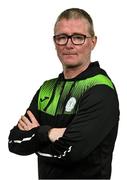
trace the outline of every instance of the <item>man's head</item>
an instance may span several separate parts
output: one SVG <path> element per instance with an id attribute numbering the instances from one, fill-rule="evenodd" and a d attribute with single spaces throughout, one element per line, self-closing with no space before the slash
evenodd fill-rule
<path id="1" fill-rule="evenodd" d="M 94 47 L 96 43 L 96 39 L 94 31 L 93 22 L 89 14 L 85 11 L 81 9 L 76 8 L 72 8 L 64 11 L 59 15 L 55 24 L 54 31 L 54 39 L 57 52 L 59 58 L 64 67 L 74 67 L 83 66 L 87 65 L 90 61 L 90 58 L 91 52 Z"/>
<path id="2" fill-rule="evenodd" d="M 89 33 L 91 36 L 95 36 L 94 28 L 93 24 L 93 20 L 92 19 L 88 13 L 82 9 L 76 8 L 70 8 L 72 9 L 68 9 L 62 12 L 58 17 L 56 21 L 54 29 L 54 33 L 56 33 L 56 27 L 58 22 L 64 19 L 68 20 L 73 19 L 86 19 L 89 23 Z"/>

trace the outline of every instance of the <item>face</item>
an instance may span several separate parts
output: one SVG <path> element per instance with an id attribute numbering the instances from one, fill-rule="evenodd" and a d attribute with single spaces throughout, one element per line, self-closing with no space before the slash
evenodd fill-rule
<path id="1" fill-rule="evenodd" d="M 91 52 L 95 46 L 96 42 L 96 37 L 92 37 L 90 38 L 86 38 L 85 43 L 81 45 L 74 45 L 71 41 L 71 39 L 69 39 L 67 44 L 65 45 L 55 45 L 57 53 L 58 56 L 64 68 L 71 67 L 85 66 L 89 61 L 90 63 L 90 58 Z M 64 34 L 70 35 L 75 34 L 83 34 L 87 36 L 90 36 L 89 31 L 89 22 L 85 19 L 81 18 L 83 19 L 69 19 L 71 20 L 64 19 L 60 20 L 56 25 L 55 30 L 55 35 Z"/>

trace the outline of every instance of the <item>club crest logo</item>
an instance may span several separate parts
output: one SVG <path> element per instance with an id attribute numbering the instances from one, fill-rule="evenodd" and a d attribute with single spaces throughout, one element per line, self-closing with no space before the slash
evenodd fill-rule
<path id="1" fill-rule="evenodd" d="M 75 97 L 71 97 L 67 102 L 66 106 L 65 107 L 65 111 L 67 112 L 71 112 L 73 110 L 76 103 L 76 98 Z"/>

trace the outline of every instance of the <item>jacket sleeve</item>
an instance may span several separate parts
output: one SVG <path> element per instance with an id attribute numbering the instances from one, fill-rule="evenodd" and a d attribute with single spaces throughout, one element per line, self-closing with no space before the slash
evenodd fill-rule
<path id="1" fill-rule="evenodd" d="M 117 96 L 115 91 L 109 87 L 105 85 L 96 85 L 96 86 L 87 91 L 80 100 L 78 109 L 77 113 L 70 124 L 68 126 L 63 136 L 53 143 L 50 144 L 46 146 L 42 146 L 42 147 L 38 153 L 38 155 L 42 157 L 46 160 L 47 159 L 52 162 L 63 162 L 71 163 L 80 161 L 89 155 L 104 139 L 118 123 L 119 115 L 119 109 Z"/>
<path id="2" fill-rule="evenodd" d="M 46 126 L 46 125 L 42 127 L 41 126 L 36 128 L 34 128 L 29 131 L 23 131 L 19 129 L 17 125 L 10 131 L 8 145 L 10 151 L 16 154 L 23 155 L 28 155 L 37 152 L 39 149 L 39 144 L 40 144 L 39 140 L 38 140 L 40 136 L 39 135 L 37 136 L 36 134 L 39 134 L 40 128 L 41 130 L 41 142 L 42 144 L 42 140 L 45 145 L 49 140 L 47 135 L 49 128 L 50 130 L 50 126 Z M 33 99 L 28 109 L 31 110 L 37 120 L 39 121 L 38 101 L 38 98 L 39 90 L 38 90 Z M 26 113 L 25 116 L 27 116 L 28 117 Z"/>

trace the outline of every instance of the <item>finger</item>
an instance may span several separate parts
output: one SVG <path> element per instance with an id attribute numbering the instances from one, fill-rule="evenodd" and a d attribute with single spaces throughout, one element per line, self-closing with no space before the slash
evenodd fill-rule
<path id="1" fill-rule="evenodd" d="M 28 126 L 32 124 L 31 123 L 27 117 L 23 116 L 21 116 L 21 120 Z"/>
<path id="2" fill-rule="evenodd" d="M 27 112 L 27 113 L 32 123 L 38 123 L 38 122 L 33 114 L 29 109 Z"/>
<path id="3" fill-rule="evenodd" d="M 28 128 L 26 124 L 25 125 L 24 120 L 23 122 L 21 118 L 18 124 L 23 130 L 27 130 Z"/>
<path id="4" fill-rule="evenodd" d="M 23 131 L 25 130 L 20 124 L 19 122 L 18 124 L 18 128 Z"/>

